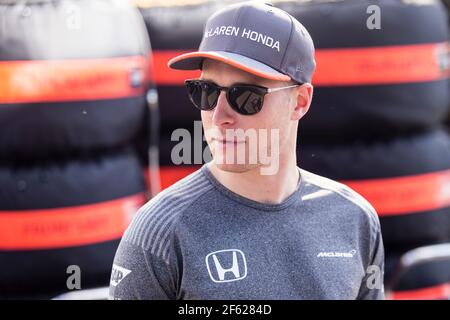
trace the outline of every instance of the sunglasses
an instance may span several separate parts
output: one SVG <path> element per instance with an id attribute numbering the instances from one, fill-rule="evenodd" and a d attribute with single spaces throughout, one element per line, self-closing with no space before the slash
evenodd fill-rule
<path id="1" fill-rule="evenodd" d="M 203 111 L 212 110 L 216 107 L 221 91 L 226 91 L 226 98 L 233 110 L 242 115 L 253 115 L 261 111 L 264 101 L 265 95 L 271 93 L 303 85 L 299 84 L 277 88 L 268 88 L 256 85 L 238 84 L 228 87 L 221 87 L 211 81 L 193 79 L 191 80 L 185 80 L 185 85 L 187 89 L 189 97 L 194 106 Z"/>

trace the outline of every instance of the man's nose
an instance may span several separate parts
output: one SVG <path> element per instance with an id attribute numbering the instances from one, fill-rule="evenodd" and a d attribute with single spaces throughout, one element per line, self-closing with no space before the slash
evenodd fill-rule
<path id="1" fill-rule="evenodd" d="M 226 98 L 226 94 L 223 90 L 219 96 L 216 107 L 215 107 L 212 120 L 214 125 L 219 127 L 222 126 L 227 126 L 231 124 L 235 123 L 236 118 L 235 120 L 236 115 L 234 111 L 233 111 Z"/>

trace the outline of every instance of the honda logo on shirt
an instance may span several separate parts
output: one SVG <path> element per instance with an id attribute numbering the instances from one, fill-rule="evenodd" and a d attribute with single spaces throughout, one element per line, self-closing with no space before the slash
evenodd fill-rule
<path id="1" fill-rule="evenodd" d="M 205 259 L 207 267 L 210 277 L 214 282 L 218 283 L 235 281 L 244 279 L 247 274 L 247 268 L 246 261 L 244 253 L 240 250 L 236 249 L 227 249 L 213 252 L 207 255 Z"/>

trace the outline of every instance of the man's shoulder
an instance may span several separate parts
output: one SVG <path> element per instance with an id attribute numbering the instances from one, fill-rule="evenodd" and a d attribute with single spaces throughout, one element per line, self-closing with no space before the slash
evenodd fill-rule
<path id="1" fill-rule="evenodd" d="M 160 247 L 167 242 L 173 228 L 183 213 L 194 202 L 200 197 L 213 188 L 209 181 L 199 169 L 162 191 L 140 208 L 123 236 L 123 240 L 130 242 L 147 250 L 153 251 L 154 247 L 159 246 Z"/>
<path id="2" fill-rule="evenodd" d="M 303 195 L 302 200 L 310 200 L 319 199 L 322 201 L 329 201 L 330 205 L 334 205 L 338 202 L 344 204 L 350 208 L 358 209 L 351 211 L 364 214 L 373 228 L 379 229 L 380 227 L 379 219 L 375 209 L 365 198 L 345 184 L 339 182 L 331 179 L 308 171 L 300 168 L 301 172 L 302 178 L 305 179 L 305 183 L 312 186 L 307 194 Z"/>
<path id="3" fill-rule="evenodd" d="M 206 176 L 202 171 L 202 168 L 199 169 L 191 173 L 168 187 L 160 192 L 153 198 L 148 201 L 142 208 L 144 211 L 148 211 L 151 207 L 152 209 L 156 203 L 165 205 L 169 205 L 176 201 L 189 202 L 198 195 L 205 191 L 205 189 L 211 189 L 212 185 Z"/>

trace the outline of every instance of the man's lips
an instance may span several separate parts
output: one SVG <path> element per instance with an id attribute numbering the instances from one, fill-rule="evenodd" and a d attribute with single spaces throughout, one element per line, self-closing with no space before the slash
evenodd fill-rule
<path id="1" fill-rule="evenodd" d="M 217 142 L 217 143 L 226 144 L 236 144 L 245 143 L 245 140 L 239 141 L 235 139 L 231 140 L 221 139 L 223 138 L 216 138 L 214 137 L 210 140 Z"/>

